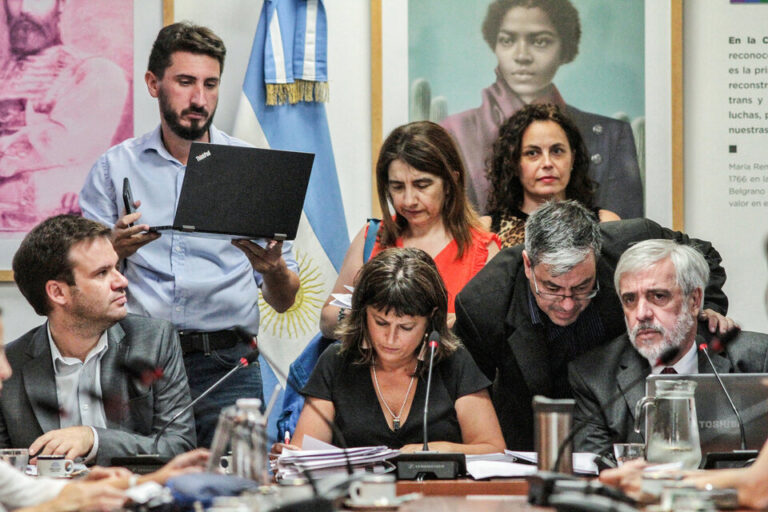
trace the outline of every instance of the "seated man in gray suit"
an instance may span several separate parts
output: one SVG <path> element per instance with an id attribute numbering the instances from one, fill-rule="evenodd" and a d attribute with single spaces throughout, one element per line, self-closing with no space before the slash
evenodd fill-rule
<path id="1" fill-rule="evenodd" d="M 572 362 L 569 367 L 569 379 L 576 401 L 574 425 L 584 425 L 575 437 L 575 450 L 602 453 L 611 453 L 613 442 L 643 442 L 642 436 L 634 432 L 634 405 L 644 395 L 645 377 L 651 373 L 712 373 L 712 367 L 697 347 L 705 340 L 697 334 L 697 318 L 702 308 L 705 287 L 709 279 L 709 269 L 703 255 L 695 249 L 669 240 L 647 240 L 631 247 L 624 252 L 616 266 L 614 285 L 623 309 L 627 331 L 609 343 L 585 354 Z M 753 373 L 768 372 L 768 336 L 758 333 L 742 332 L 719 353 L 710 350 L 712 362 L 720 373 L 748 372 Z M 678 348 L 677 355 L 665 366 L 657 364 L 662 353 L 673 348 Z M 618 394 L 624 395 L 610 402 Z"/>
<path id="2" fill-rule="evenodd" d="M 494 382 L 492 397 L 508 449 L 533 450 L 533 413 L 531 403 L 533 395 L 542 395 L 552 398 L 570 398 L 571 392 L 567 377 L 567 364 L 576 357 L 595 347 L 607 343 L 626 330 L 620 304 L 613 288 L 613 272 L 620 256 L 628 246 L 639 241 L 655 238 L 666 238 L 697 246 L 704 252 L 711 271 L 705 306 L 710 329 L 730 327 L 733 323 L 721 315 L 727 312 L 727 299 L 721 289 L 726 277 L 718 252 L 708 243 L 665 228 L 648 219 L 634 219 L 599 224 L 593 213 L 575 201 L 548 202 L 532 214 L 527 221 L 525 245 L 503 249 L 468 283 L 455 299 L 456 321 L 454 329 L 481 369 Z"/>
<path id="3" fill-rule="evenodd" d="M 49 320 L 8 345 L 5 350 L 14 373 L 5 384 L 0 401 L 0 447 L 29 447 L 30 454 L 64 454 L 69 458 L 81 457 L 87 462 L 109 464 L 112 457 L 152 453 L 154 437 L 166 422 L 191 401 L 177 335 L 171 324 L 160 320 L 128 315 L 125 307 L 127 281 L 118 270 L 118 256 L 112 248 L 110 228 L 93 221 L 72 215 L 61 215 L 44 220 L 25 237 L 13 259 L 14 278 L 20 290 L 38 314 L 46 316 Z M 183 415 L 163 433 L 158 444 L 159 455 L 169 458 L 194 447 L 196 438 L 191 410 Z M 141 369 L 148 369 L 144 375 L 136 375 Z"/>

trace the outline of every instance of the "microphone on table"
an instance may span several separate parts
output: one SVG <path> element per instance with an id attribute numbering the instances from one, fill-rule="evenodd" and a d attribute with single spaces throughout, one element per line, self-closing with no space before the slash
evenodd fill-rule
<path id="1" fill-rule="evenodd" d="M 258 359 L 259 353 L 258 349 L 253 349 L 239 360 L 237 364 L 218 380 L 197 397 L 179 411 L 169 420 L 164 424 L 154 437 L 151 453 L 133 456 L 117 457 L 112 458 L 112 465 L 127 467 L 137 473 L 147 473 L 159 468 L 171 459 L 159 455 L 158 450 L 159 441 L 166 430 L 181 417 L 226 381 L 239 370 L 248 366 Z M 143 383 L 148 379 L 157 375 L 163 370 L 145 368 L 138 371 L 134 370 L 127 372 Z"/>
<path id="2" fill-rule="evenodd" d="M 440 335 L 438 331 L 434 330 L 430 333 L 428 340 L 429 352 L 429 362 L 427 383 L 425 401 L 423 413 L 423 452 L 429 452 L 428 441 L 428 408 L 431 385 L 433 367 L 434 361 L 435 351 L 439 344 L 440 339 Z"/>
<path id="3" fill-rule="evenodd" d="M 732 452 L 712 452 L 705 454 L 704 464 L 703 465 L 705 469 L 713 467 L 720 461 L 726 460 L 734 462 L 746 462 L 756 457 L 758 452 L 755 450 L 747 450 L 745 427 L 740 413 L 727 389 L 708 352 L 710 349 L 719 352 L 725 350 L 728 344 L 734 340 L 741 331 L 739 327 L 737 327 L 728 331 L 722 335 L 713 337 L 709 343 L 702 343 L 697 347 L 705 356 L 719 385 L 736 417 L 740 431 L 740 449 Z"/>
<path id="4" fill-rule="evenodd" d="M 572 426 L 568 434 L 558 446 L 557 457 L 555 462 L 549 471 L 540 471 L 527 478 L 529 485 L 529 492 L 528 501 L 533 505 L 548 506 L 552 495 L 564 489 L 558 489 L 557 481 L 575 480 L 574 476 L 557 472 L 563 455 L 567 447 L 572 444 L 574 437 L 588 424 L 587 420 L 582 420 Z M 663 351 L 653 366 L 667 366 L 679 356 L 681 351 L 679 347 L 672 347 Z M 625 395 L 620 390 L 609 398 L 601 408 L 602 412 Z M 646 379 L 646 375 L 642 373 L 627 385 L 625 389 L 630 389 L 642 381 Z M 601 494 L 609 492 L 592 485 L 586 492 Z M 611 499 L 624 499 L 611 492 Z M 625 502 L 634 503 L 630 498 L 625 498 Z M 569 487 L 574 484 L 564 484 Z"/>
<path id="5" fill-rule="evenodd" d="M 330 419 L 309 400 L 305 400 L 304 404 L 315 412 L 329 428 L 337 438 L 344 455 L 347 473 L 342 480 L 332 477 L 325 478 L 321 489 L 309 468 L 303 468 L 303 473 L 313 489 L 314 497 L 284 504 L 273 509 L 274 512 L 301 512 L 305 511 L 330 512 L 334 510 L 332 500 L 341 495 L 338 489 L 344 489 L 344 495 L 349 484 L 355 477 L 354 470 L 348 452 L 348 446 L 342 432 L 335 423 Z M 297 389 L 302 388 L 291 375 L 286 375 L 278 365 L 262 350 L 260 354 L 271 367 L 276 374 Z M 244 340 L 257 350 L 256 336 L 242 327 L 235 327 L 235 332 Z M 329 500 L 325 495 L 331 496 Z"/>
<path id="6" fill-rule="evenodd" d="M 398 479 L 412 479 L 423 480 L 428 478 L 441 479 L 455 479 L 458 475 L 466 472 L 466 455 L 459 453 L 441 453 L 429 451 L 428 442 L 428 422 L 429 400 L 435 353 L 440 341 L 440 335 L 437 330 L 433 330 L 428 337 L 429 357 L 426 393 L 423 412 L 423 451 L 410 454 L 400 454 L 394 459 L 397 469 Z"/>

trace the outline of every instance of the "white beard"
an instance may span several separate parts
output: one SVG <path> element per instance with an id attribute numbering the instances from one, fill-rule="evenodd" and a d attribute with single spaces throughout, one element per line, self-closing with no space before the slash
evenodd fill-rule
<path id="1" fill-rule="evenodd" d="M 657 364 L 660 356 L 666 351 L 672 348 L 680 348 L 685 344 L 686 338 L 695 322 L 693 316 L 684 309 L 678 315 L 672 330 L 668 331 L 662 326 L 653 322 L 642 322 L 637 324 L 634 329 L 630 329 L 627 325 L 629 338 L 632 344 L 641 355 L 648 360 L 652 367 Z M 649 329 L 654 330 L 662 335 L 663 339 L 659 342 L 646 342 L 636 339 L 639 331 Z"/>

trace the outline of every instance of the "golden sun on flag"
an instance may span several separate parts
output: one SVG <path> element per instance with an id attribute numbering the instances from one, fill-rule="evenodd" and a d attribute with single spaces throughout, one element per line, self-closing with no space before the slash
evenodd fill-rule
<path id="1" fill-rule="evenodd" d="M 261 314 L 260 327 L 260 332 L 267 332 L 274 336 L 292 338 L 317 332 L 320 312 L 326 298 L 319 268 L 311 258 L 309 254 L 296 250 L 296 256 L 300 271 L 299 274 L 300 286 L 295 298 L 294 304 L 284 313 L 277 313 L 260 295 L 259 306 Z"/>

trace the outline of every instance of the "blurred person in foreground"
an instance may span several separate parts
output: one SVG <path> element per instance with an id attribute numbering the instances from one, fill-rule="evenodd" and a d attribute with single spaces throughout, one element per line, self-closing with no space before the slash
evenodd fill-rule
<path id="1" fill-rule="evenodd" d="M 763 446 L 757 458 L 753 464 L 745 468 L 696 471 L 691 471 L 683 473 L 683 481 L 702 489 L 723 488 L 731 488 L 736 489 L 738 496 L 738 504 L 743 507 L 759 510 L 768 508 L 768 447 L 768 440 Z M 642 485 L 642 477 L 644 469 L 650 465 L 642 460 L 634 460 L 626 463 L 619 468 L 606 470 L 600 473 L 599 479 L 602 483 L 618 487 L 632 497 L 639 500 L 643 500 Z M 670 476 L 679 476 L 680 472 L 670 471 Z"/>
<path id="2" fill-rule="evenodd" d="M 326 419 L 334 422 L 339 428 L 348 446 L 384 445 L 407 452 L 421 450 L 423 441 L 422 411 L 424 406 L 429 355 L 426 341 L 433 330 L 441 335 L 436 351 L 429 402 L 429 446 L 431 450 L 445 452 L 484 453 L 501 452 L 505 447 L 497 419 L 487 391 L 491 383 L 481 374 L 470 356 L 447 327 L 447 293 L 434 262 L 423 250 L 408 248 L 385 250 L 363 266 L 357 279 L 350 312 L 339 328 L 341 343 L 325 350 L 302 392 L 307 400 L 299 419 L 293 441 L 293 448 L 301 447 L 305 435 L 336 444 L 341 443 L 326 423 Z"/>

